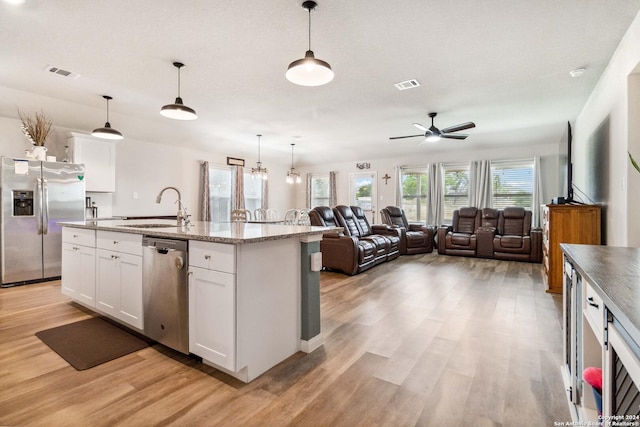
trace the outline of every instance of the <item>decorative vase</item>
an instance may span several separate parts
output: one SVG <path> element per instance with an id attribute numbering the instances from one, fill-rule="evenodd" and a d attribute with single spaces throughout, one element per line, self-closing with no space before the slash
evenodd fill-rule
<path id="1" fill-rule="evenodd" d="M 44 161 L 46 160 L 46 156 L 47 148 L 43 146 L 34 146 L 32 149 L 32 153 L 33 157 L 37 160 Z"/>

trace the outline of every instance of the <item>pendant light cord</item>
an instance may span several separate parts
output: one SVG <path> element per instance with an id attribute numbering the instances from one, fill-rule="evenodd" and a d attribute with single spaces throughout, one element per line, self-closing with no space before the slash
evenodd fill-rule
<path id="1" fill-rule="evenodd" d="M 107 124 L 109 121 L 109 99 L 106 99 L 107 103 L 106 108 L 107 106 L 106 110 L 107 116 Z"/>
<path id="2" fill-rule="evenodd" d="M 311 40 L 311 8 L 309 8 L 308 11 L 308 49 L 310 52 L 311 48 L 310 46 Z"/>
<path id="3" fill-rule="evenodd" d="M 296 144 L 291 144 L 292 148 L 291 159 L 291 169 L 295 168 L 294 167 L 293 165 L 294 163 L 294 159 L 293 155 L 294 145 Z"/>
<path id="4" fill-rule="evenodd" d="M 182 67 L 177 67 L 178 69 L 178 79 L 177 77 L 178 85 L 178 98 L 180 98 L 181 97 L 180 92 L 180 83 L 181 85 L 180 78 L 180 68 Z"/>
<path id="5" fill-rule="evenodd" d="M 261 160 L 260 149 L 260 144 L 261 134 L 256 135 L 258 136 L 258 161 L 260 164 Z"/>

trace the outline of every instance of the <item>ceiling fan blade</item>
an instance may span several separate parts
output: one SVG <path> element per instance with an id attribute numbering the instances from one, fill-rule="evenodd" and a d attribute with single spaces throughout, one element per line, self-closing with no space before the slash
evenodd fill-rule
<path id="1" fill-rule="evenodd" d="M 455 132 L 472 128 L 476 127 L 474 126 L 476 125 L 472 122 L 468 122 L 464 123 L 449 127 L 441 130 L 442 133 L 448 133 Z"/>
<path id="2" fill-rule="evenodd" d="M 425 132 L 429 129 L 419 123 L 413 123 L 413 127 L 414 126 L 420 130 L 424 132 Z"/>
<path id="3" fill-rule="evenodd" d="M 408 138 L 419 137 L 424 137 L 424 134 L 420 134 L 418 135 L 400 136 L 396 137 L 392 137 L 388 138 L 391 140 L 398 139 Z"/>
<path id="4" fill-rule="evenodd" d="M 442 139 L 443 138 L 454 139 L 462 140 L 466 139 L 469 135 L 463 134 L 446 134 L 445 133 L 441 134 Z"/>

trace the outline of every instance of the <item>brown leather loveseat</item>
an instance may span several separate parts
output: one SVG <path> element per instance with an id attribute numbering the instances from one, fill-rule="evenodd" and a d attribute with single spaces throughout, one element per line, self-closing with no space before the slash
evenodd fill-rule
<path id="1" fill-rule="evenodd" d="M 360 208 L 354 207 L 358 215 L 349 206 L 340 206 L 333 209 L 326 206 L 320 206 L 312 209 L 309 213 L 311 225 L 342 227 L 341 231 L 323 233 L 323 239 L 320 243 L 323 261 L 323 267 L 352 275 L 362 272 L 380 263 L 397 258 L 400 254 L 399 250 L 400 240 L 398 231 L 386 226 L 370 226 Z"/>
<path id="2" fill-rule="evenodd" d="M 538 228 L 532 228 L 532 212 L 520 207 L 508 207 L 501 210 L 486 208 L 481 210 L 473 207 L 466 207 L 454 212 L 452 226 L 442 226 L 438 228 L 438 254 L 470 256 L 541 263 L 542 257 L 542 230 Z"/>

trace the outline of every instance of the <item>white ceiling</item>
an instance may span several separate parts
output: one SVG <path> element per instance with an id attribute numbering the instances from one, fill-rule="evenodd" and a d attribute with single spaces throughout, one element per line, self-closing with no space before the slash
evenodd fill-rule
<path id="1" fill-rule="evenodd" d="M 0 115 L 17 118 L 16 106 L 25 111 L 44 109 L 57 125 L 89 132 L 105 123 L 104 93 L 112 96 L 109 122 L 126 136 L 120 144 L 139 140 L 204 148 L 253 161 L 257 155 L 257 133 L 262 133 L 262 158 L 290 158 L 290 143 L 295 142 L 296 164 L 426 155 L 432 151 L 560 141 L 567 121 L 575 119 L 640 6 L 640 0 L 445 0 L 318 0 L 319 6 L 312 14 L 311 47 L 317 57 L 331 63 L 336 78 L 326 86 L 300 88 L 283 77 L 289 63 L 302 57 L 307 48 L 307 14 L 299 0 L 250 1 L 246 0 L 29 0 L 22 6 L 0 3 Z M 421 138 L 388 141 L 390 136 L 417 134 L 413 121 L 429 125 L 428 112 L 437 110 L 436 126 L 442 128 L 471 120 L 477 124 L 466 141 L 444 140 L 434 144 L 420 144 Z M 159 116 L 160 106 L 173 102 L 177 94 L 177 73 L 171 62 L 178 60 L 186 64 L 181 73 L 181 94 L 185 104 L 197 110 L 199 119 L 187 123 Z M 43 71 L 53 65 L 82 75 L 77 79 L 68 79 Z M 400 92 L 392 84 L 415 77 L 423 86 Z M 585 76 L 571 79 L 568 71 L 585 67 Z"/>

